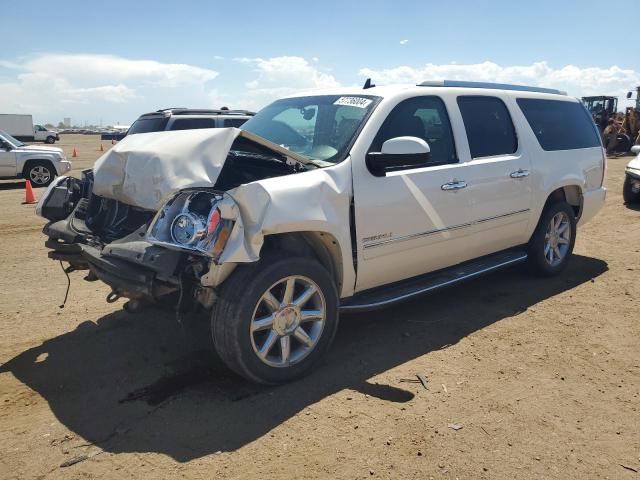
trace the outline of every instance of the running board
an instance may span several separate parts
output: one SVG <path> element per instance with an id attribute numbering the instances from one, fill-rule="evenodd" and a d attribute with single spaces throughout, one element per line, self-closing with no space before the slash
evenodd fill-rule
<path id="1" fill-rule="evenodd" d="M 346 299 L 341 303 L 340 312 L 354 312 L 371 310 L 381 308 L 419 296 L 478 276 L 524 262 L 527 258 L 527 254 L 523 251 L 507 251 L 487 256 L 423 275 L 364 291 Z"/>

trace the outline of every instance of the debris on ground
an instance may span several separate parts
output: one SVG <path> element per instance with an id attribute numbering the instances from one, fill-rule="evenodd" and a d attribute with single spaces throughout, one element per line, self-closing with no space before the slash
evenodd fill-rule
<path id="1" fill-rule="evenodd" d="M 62 468 L 68 467 L 84 461 L 88 459 L 103 453 L 103 450 L 94 450 L 94 451 L 74 457 L 63 462 L 60 466 Z"/>
<path id="2" fill-rule="evenodd" d="M 459 423 L 452 423 L 448 425 L 448 427 L 456 431 L 457 431 L 463 428 L 463 425 Z"/>

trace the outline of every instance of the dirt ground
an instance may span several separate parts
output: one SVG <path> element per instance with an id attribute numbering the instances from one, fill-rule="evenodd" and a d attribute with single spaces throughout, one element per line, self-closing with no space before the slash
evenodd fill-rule
<path id="1" fill-rule="evenodd" d="M 533 278 L 521 267 L 501 272 L 395 307 L 373 313 L 344 316 L 331 353 L 312 375 L 296 383 L 275 388 L 256 387 L 229 373 L 211 353 L 206 318 L 195 317 L 177 324 L 173 312 L 151 311 L 136 315 L 122 311 L 122 302 L 106 304 L 107 286 L 82 281 L 83 272 L 73 273 L 67 307 L 60 309 L 67 283 L 59 264 L 47 259 L 41 232 L 44 221 L 34 215 L 34 205 L 25 205 L 22 181 L 0 182 L 0 478 L 236 478 L 540 479 L 638 479 L 640 467 L 640 210 L 623 206 L 621 191 L 624 166 L 631 157 L 609 159 L 607 205 L 594 220 L 579 230 L 574 257 L 565 273 L 554 279 Z M 67 134 L 59 144 L 69 153 L 76 147 L 75 172 L 90 166 L 99 155 L 99 137 Z M 415 382 L 417 373 L 428 378 L 427 388 Z M 85 459 L 65 468 L 64 461 Z"/>

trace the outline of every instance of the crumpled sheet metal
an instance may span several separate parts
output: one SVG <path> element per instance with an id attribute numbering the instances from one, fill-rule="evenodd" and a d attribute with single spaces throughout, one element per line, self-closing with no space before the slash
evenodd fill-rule
<path id="1" fill-rule="evenodd" d="M 227 262 L 242 263 L 258 261 L 260 253 L 266 235 L 294 232 L 324 232 L 332 235 L 336 240 L 342 255 L 343 285 L 341 296 L 352 295 L 355 278 L 355 272 L 351 255 L 351 244 L 349 222 L 349 211 L 352 186 L 350 179 L 350 162 L 346 161 L 332 167 L 313 170 L 281 177 L 265 179 L 236 187 L 228 192 L 223 201 L 228 206 L 220 205 L 222 217 L 229 218 L 235 215 L 236 224 L 218 263 L 222 264 Z M 227 195 L 235 202 L 239 211 L 239 216 L 228 203 Z"/>
<path id="2" fill-rule="evenodd" d="M 158 132 L 131 135 L 126 137 L 97 160 L 94 166 L 94 181 L 93 192 L 98 195 L 149 210 L 158 210 L 169 195 L 185 188 L 198 187 L 210 187 L 214 185 L 226 160 L 229 150 L 241 131 L 236 128 L 222 128 Z"/>

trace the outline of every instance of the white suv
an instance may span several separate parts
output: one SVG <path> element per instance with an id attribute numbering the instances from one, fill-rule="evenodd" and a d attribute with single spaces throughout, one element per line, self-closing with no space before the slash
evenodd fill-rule
<path id="1" fill-rule="evenodd" d="M 133 312 L 149 302 L 170 301 L 182 312 L 189 302 L 210 309 L 213 342 L 222 359 L 235 371 L 252 380 L 267 383 L 285 382 L 304 374 L 327 351 L 336 332 L 339 312 L 383 307 L 497 269 L 526 261 L 535 272 L 545 276 L 560 274 L 571 256 L 578 227 L 592 218 L 605 202 L 605 156 L 597 130 L 581 101 L 554 90 L 521 86 L 442 81 L 410 86 L 348 88 L 288 97 L 266 107 L 239 129 L 199 130 L 132 135 L 101 157 L 83 179 L 58 179 L 41 201 L 37 212 L 52 221 L 45 227 L 52 258 L 69 262 L 72 269 L 90 269 L 87 280 L 101 279 L 114 289 L 106 300 L 129 297 L 128 309 Z"/>

